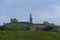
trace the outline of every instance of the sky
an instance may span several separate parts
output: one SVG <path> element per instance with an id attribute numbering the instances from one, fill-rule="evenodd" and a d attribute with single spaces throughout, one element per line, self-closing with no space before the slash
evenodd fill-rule
<path id="1" fill-rule="evenodd" d="M 28 21 L 29 23 L 29 15 L 31 12 L 33 19 L 33 23 L 43 23 L 43 21 L 47 21 L 51 23 L 58 24 L 60 24 L 60 0 L 0 0 L 0 25 L 2 25 L 4 23 L 9 23 L 11 18 L 15 18 L 19 20 L 20 21 Z"/>

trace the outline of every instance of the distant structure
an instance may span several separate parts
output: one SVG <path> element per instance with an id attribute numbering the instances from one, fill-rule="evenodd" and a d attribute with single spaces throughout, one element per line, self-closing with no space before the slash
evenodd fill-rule
<path id="1" fill-rule="evenodd" d="M 35 26 L 34 28 L 33 23 L 32 21 L 33 21 L 31 13 L 30 14 L 30 30 L 35 30 Z"/>
<path id="2" fill-rule="evenodd" d="M 9 29 L 16 30 L 36 30 L 37 29 L 38 30 L 40 26 L 43 27 L 45 25 L 41 24 L 37 24 L 35 23 L 34 25 L 33 20 L 31 12 L 30 14 L 29 17 L 30 15 L 29 22 L 17 22 L 19 21 L 15 18 L 11 18 L 11 22 L 9 23 L 5 23 L 4 26 Z M 46 24 L 46 23 L 47 22 L 43 23 Z"/>
<path id="3" fill-rule="evenodd" d="M 32 16 L 30 12 L 30 23 L 32 23 Z"/>
<path id="4" fill-rule="evenodd" d="M 43 25 L 44 24 L 47 28 L 49 24 L 49 22 L 48 21 L 44 21 Z"/>
<path id="5" fill-rule="evenodd" d="M 16 18 L 12 19 L 11 17 L 11 23 L 18 23 L 18 20 Z"/>
<path id="6" fill-rule="evenodd" d="M 54 31 L 54 32 L 58 32 L 59 29 L 57 27 L 59 26 L 55 25 L 53 23 L 49 23 L 48 21 L 44 21 L 43 23 L 33 23 L 33 18 L 31 12 L 30 15 L 29 15 L 30 17 L 29 17 L 29 22 L 27 22 L 25 21 L 25 22 L 22 22 L 20 21 L 20 22 L 16 18 L 12 18 L 10 19 L 10 23 L 4 23 L 4 25 L 0 26 L 0 30 L 30 30 L 30 31 L 34 31 L 35 30 L 35 31 Z M 54 28 L 54 26 L 56 27 Z M 57 28 L 57 29 L 56 28 Z M 58 30 L 57 29 L 58 29 Z M 59 32 L 60 32 L 60 31 Z"/>

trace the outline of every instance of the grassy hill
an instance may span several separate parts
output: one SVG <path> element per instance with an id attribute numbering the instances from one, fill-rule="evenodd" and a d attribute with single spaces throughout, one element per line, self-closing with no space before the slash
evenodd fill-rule
<path id="1" fill-rule="evenodd" d="M 55 32 L 47 32 L 39 31 L 41 32 L 35 31 L 11 31 L 5 30 L 7 31 L 0 31 L 0 40 L 60 40 L 60 34 Z"/>

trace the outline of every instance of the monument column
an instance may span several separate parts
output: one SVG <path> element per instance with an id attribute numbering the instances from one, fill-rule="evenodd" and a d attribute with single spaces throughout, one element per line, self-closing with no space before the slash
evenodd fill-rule
<path id="1" fill-rule="evenodd" d="M 32 20 L 33 20 L 32 17 L 31 12 L 30 15 L 30 30 L 34 30 L 36 28 L 34 28 Z"/>
<path id="2" fill-rule="evenodd" d="M 30 12 L 30 22 L 32 25 L 32 16 Z"/>

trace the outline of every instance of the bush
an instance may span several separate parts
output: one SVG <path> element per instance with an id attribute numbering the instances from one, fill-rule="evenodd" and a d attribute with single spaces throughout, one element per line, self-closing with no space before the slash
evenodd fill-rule
<path id="1" fill-rule="evenodd" d="M 43 31 L 49 31 L 53 29 L 55 27 L 51 26 L 49 26 L 44 28 L 43 27 Z"/>

